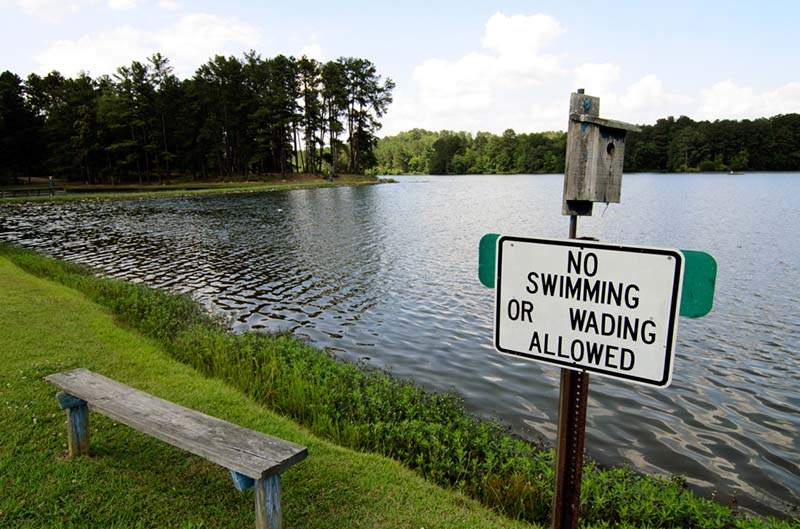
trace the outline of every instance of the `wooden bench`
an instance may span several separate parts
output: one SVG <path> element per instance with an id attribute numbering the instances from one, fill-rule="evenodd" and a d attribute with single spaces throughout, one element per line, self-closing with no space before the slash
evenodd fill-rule
<path id="1" fill-rule="evenodd" d="M 256 525 L 258 529 L 280 529 L 282 522 L 280 499 L 280 473 L 307 457 L 307 448 L 262 434 L 158 398 L 85 369 L 77 369 L 50 375 L 44 379 L 61 390 L 57 396 L 61 408 L 66 410 L 69 456 L 88 454 L 89 444 L 88 409 L 99 412 L 113 419 L 215 463 L 229 470 L 235 487 L 241 491 L 255 487 Z"/>

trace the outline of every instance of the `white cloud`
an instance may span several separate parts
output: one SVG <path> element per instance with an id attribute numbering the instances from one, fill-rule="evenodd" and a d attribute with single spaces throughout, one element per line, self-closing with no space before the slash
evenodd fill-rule
<path id="1" fill-rule="evenodd" d="M 60 40 L 50 43 L 46 49 L 35 57 L 42 73 L 53 70 L 57 70 L 66 75 L 70 76 L 82 71 L 87 71 L 95 75 L 115 72 L 116 67 L 128 64 L 134 59 L 143 59 L 148 53 L 149 49 L 145 44 L 145 39 L 142 32 L 130 26 L 122 26 L 109 31 L 91 35 L 85 35 L 75 40 Z"/>
<path id="2" fill-rule="evenodd" d="M 17 0 L 13 3 L 27 15 L 45 19 L 51 22 L 55 22 L 60 20 L 65 16 L 79 12 L 83 8 L 99 4 L 100 0 Z"/>
<path id="3" fill-rule="evenodd" d="M 29 16 L 44 19 L 50 22 L 59 22 L 67 16 L 76 14 L 85 9 L 104 5 L 113 10 L 131 10 L 141 5 L 143 0 L 0 0 L 0 7 L 7 6 L 15 6 Z M 180 3 L 176 0 L 155 0 L 154 5 L 160 9 L 174 11 L 180 8 Z M 145 0 L 145 3 L 151 3 L 152 0 Z"/>
<path id="4" fill-rule="evenodd" d="M 386 132 L 400 130 L 400 124 L 410 122 L 411 116 L 417 116 L 416 126 L 436 128 L 475 128 L 486 122 L 482 118 L 489 112 L 502 115 L 508 126 L 524 127 L 518 107 L 514 108 L 510 104 L 521 91 L 528 90 L 564 73 L 560 58 L 541 51 L 564 32 L 560 23 L 552 17 L 541 14 L 508 16 L 498 11 L 487 20 L 481 44 L 488 51 L 474 51 L 454 60 L 435 58 L 427 59 L 413 69 L 414 93 L 398 94 L 387 118 Z"/>
<path id="5" fill-rule="evenodd" d="M 592 95 L 603 96 L 609 93 L 612 88 L 619 79 L 621 69 L 618 65 L 610 63 L 585 63 L 573 69 L 574 78 L 575 82 L 574 89 L 583 88 Z"/>
<path id="6" fill-rule="evenodd" d="M 498 11 L 487 20 L 481 42 L 484 47 L 495 51 L 501 56 L 524 56 L 535 55 L 540 49 L 554 40 L 564 32 L 563 28 L 557 20 L 550 16 L 542 14 L 508 16 Z"/>
<path id="7" fill-rule="evenodd" d="M 111 9 L 122 10 L 128 10 L 133 9 L 137 7 L 137 0 L 109 0 L 108 5 Z"/>
<path id="8" fill-rule="evenodd" d="M 178 76 L 191 76 L 196 68 L 215 54 L 237 53 L 260 46 L 262 39 L 260 31 L 253 26 L 231 19 L 203 13 L 193 13 L 181 17 L 175 24 L 155 30 L 144 30 L 130 26 L 122 26 L 106 31 L 85 35 L 75 40 L 60 40 L 50 43 L 45 50 L 35 57 L 40 71 L 45 72 L 56 69 L 67 75 L 72 75 L 84 69 L 94 75 L 114 72 L 117 67 L 128 64 L 133 60 L 143 60 L 156 51 L 168 56 Z"/>
<path id="9" fill-rule="evenodd" d="M 607 115 L 620 120 L 638 123 L 654 123 L 657 119 L 671 115 L 691 114 L 694 98 L 687 95 L 668 91 L 659 77 L 654 74 L 648 74 L 628 86 L 623 93 L 606 93 L 601 100 L 601 115 Z"/>
<path id="10" fill-rule="evenodd" d="M 784 113 L 800 112 L 800 82 L 792 82 L 781 86 L 774 90 L 759 93 L 752 88 L 738 85 L 733 80 L 724 80 L 701 92 L 702 100 L 700 107 L 700 117 L 707 119 L 736 119 L 766 117 Z"/>
<path id="11" fill-rule="evenodd" d="M 657 106 L 665 103 L 670 104 L 687 104 L 693 100 L 689 97 L 681 94 L 671 93 L 666 91 L 661 80 L 655 74 L 650 74 L 643 77 L 638 81 L 628 87 L 621 103 L 622 107 L 638 110 L 654 105 Z"/>
<path id="12" fill-rule="evenodd" d="M 800 82 L 788 83 L 773 90 L 760 92 L 729 80 L 717 83 L 707 89 L 688 93 L 669 87 L 655 72 L 624 82 L 620 65 L 609 62 L 578 62 L 576 66 L 568 67 L 566 58 L 546 50 L 565 32 L 563 26 L 552 17 L 542 14 L 509 16 L 498 12 L 487 20 L 481 42 L 483 49 L 470 52 L 456 59 L 428 58 L 413 68 L 413 86 L 400 88 L 385 120 L 384 135 L 415 127 L 434 129 L 487 130 L 498 133 L 507 128 L 523 131 L 564 130 L 567 124 L 568 94 L 579 87 L 601 98 L 601 115 L 633 123 L 654 123 L 657 119 L 668 116 L 687 115 L 695 119 L 750 118 L 800 111 Z"/>
<path id="13" fill-rule="evenodd" d="M 385 121 L 384 135 L 415 127 L 476 131 L 487 130 L 498 133 L 509 127 L 519 131 L 566 130 L 569 93 L 578 88 L 601 98 L 601 115 L 624 121 L 647 124 L 667 116 L 688 115 L 694 119 L 751 118 L 800 111 L 800 82 L 790 82 L 772 90 L 758 91 L 730 80 L 722 81 L 704 90 L 676 88 L 655 73 L 625 78 L 621 65 L 610 62 L 581 62 L 577 54 L 567 57 L 549 49 L 565 31 L 557 19 L 542 14 L 509 16 L 498 12 L 486 21 L 480 48 L 453 59 L 429 58 L 418 63 L 413 69 L 411 86 L 400 86 Z"/>
<path id="14" fill-rule="evenodd" d="M 565 93 L 563 100 L 556 101 L 551 104 L 533 103 L 530 107 L 529 112 L 523 114 L 527 126 L 514 129 L 521 132 L 533 130 L 542 131 L 565 130 L 568 122 L 569 96 Z"/>
<path id="15" fill-rule="evenodd" d="M 160 9 L 168 11 L 175 11 L 180 9 L 181 5 L 178 1 L 174 0 L 160 0 L 156 2 L 156 6 Z"/>
<path id="16" fill-rule="evenodd" d="M 324 61 L 325 59 L 321 46 L 315 42 L 310 44 L 303 46 L 298 54 L 298 58 L 299 57 L 305 56 L 311 59 L 314 59 L 318 61 Z"/>

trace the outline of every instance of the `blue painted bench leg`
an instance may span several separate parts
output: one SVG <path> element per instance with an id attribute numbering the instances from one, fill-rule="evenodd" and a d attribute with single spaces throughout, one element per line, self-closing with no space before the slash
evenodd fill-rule
<path id="1" fill-rule="evenodd" d="M 255 487 L 256 519 L 256 529 L 281 529 L 282 525 L 282 516 L 280 504 L 280 476 L 276 475 L 266 478 L 257 480 L 239 473 L 233 470 L 229 470 L 230 474 L 236 489 L 242 491 Z"/>
<path id="2" fill-rule="evenodd" d="M 281 529 L 282 525 L 282 515 L 280 503 L 280 475 L 274 475 L 263 479 L 256 480 L 255 485 L 256 491 L 255 495 L 256 509 L 256 529 Z"/>
<path id="3" fill-rule="evenodd" d="M 68 448 L 70 457 L 89 454 L 89 438 L 88 415 L 88 407 L 86 401 L 60 391 L 56 396 L 61 409 L 66 409 L 67 419 Z"/>
<path id="4" fill-rule="evenodd" d="M 242 492 L 249 489 L 254 487 L 256 481 L 252 478 L 239 473 L 234 470 L 229 470 L 232 479 L 235 487 L 238 491 Z"/>

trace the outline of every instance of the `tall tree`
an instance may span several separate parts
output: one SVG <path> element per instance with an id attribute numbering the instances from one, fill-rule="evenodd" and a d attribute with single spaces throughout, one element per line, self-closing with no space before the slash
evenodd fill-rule
<path id="1" fill-rule="evenodd" d="M 175 76 L 167 58 L 158 53 L 149 57 L 150 69 L 150 81 L 156 91 L 153 105 L 156 116 L 157 126 L 154 135 L 157 139 L 158 149 L 156 156 L 156 161 L 159 168 L 158 174 L 160 183 L 162 180 L 162 175 L 167 178 L 171 178 L 171 166 L 175 157 L 171 151 L 171 145 L 174 139 L 173 125 L 174 121 L 174 109 L 182 94 L 179 80 Z"/>
<path id="2" fill-rule="evenodd" d="M 322 151 L 324 126 L 323 111 L 321 96 L 321 64 L 315 60 L 304 56 L 297 62 L 297 69 L 302 111 L 301 123 L 305 152 L 303 160 L 303 171 L 309 173 L 321 170 L 321 157 L 317 153 Z"/>
<path id="3" fill-rule="evenodd" d="M 343 59 L 345 73 L 347 96 L 347 119 L 349 146 L 350 146 L 349 171 L 353 173 L 361 173 L 365 167 L 374 163 L 373 150 L 377 132 L 381 126 L 380 119 L 384 114 L 392 100 L 391 93 L 395 85 L 390 78 L 382 82 L 373 63 L 365 59 L 355 58 Z"/>
<path id="4" fill-rule="evenodd" d="M 114 75 L 93 78 L 84 73 L 69 79 L 54 71 L 43 77 L 31 74 L 25 83 L 8 71 L 0 78 L 0 146 L 3 150 L 0 171 L 8 179 L 13 174 L 46 174 L 88 183 L 137 181 L 142 184 L 171 178 L 175 174 L 227 177 L 294 171 L 322 172 L 327 161 L 330 176 L 341 170 L 361 172 L 373 165 L 377 130 L 391 100 L 392 80 L 383 81 L 371 62 L 354 58 L 343 58 L 323 64 L 312 59 L 287 57 L 263 58 L 251 51 L 242 58 L 217 56 L 200 66 L 190 79 L 178 80 L 166 57 L 158 53 L 117 69 Z"/>
<path id="5" fill-rule="evenodd" d="M 338 137 L 344 129 L 339 119 L 346 114 L 348 107 L 348 81 L 344 63 L 342 59 L 335 61 L 329 61 L 323 66 L 321 75 L 323 86 L 322 90 L 323 112 L 326 117 L 330 148 L 329 159 L 329 178 L 333 179 L 337 170 L 337 147 L 340 143 Z"/>
<path id="6" fill-rule="evenodd" d="M 29 176 L 37 169 L 36 164 L 40 154 L 40 141 L 39 136 L 41 123 L 33 109 L 26 100 L 24 88 L 21 78 L 9 71 L 0 72 L 0 178 L 13 182 L 20 176 Z"/>

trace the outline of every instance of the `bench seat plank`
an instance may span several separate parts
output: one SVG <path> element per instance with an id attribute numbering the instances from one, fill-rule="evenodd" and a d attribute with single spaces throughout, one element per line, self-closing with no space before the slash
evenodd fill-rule
<path id="1" fill-rule="evenodd" d="M 86 401 L 90 409 L 97 411 L 117 421 L 227 468 L 254 479 L 261 479 L 281 473 L 307 456 L 307 449 L 299 445 L 274 438 L 153 396 L 83 368 L 50 375 L 44 379 L 66 393 Z"/>

